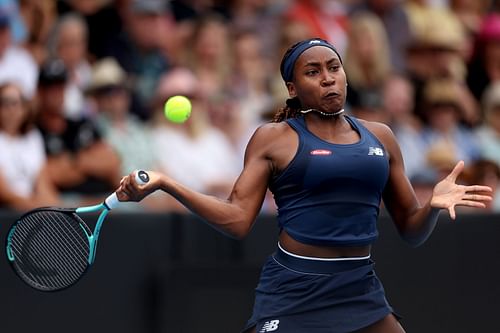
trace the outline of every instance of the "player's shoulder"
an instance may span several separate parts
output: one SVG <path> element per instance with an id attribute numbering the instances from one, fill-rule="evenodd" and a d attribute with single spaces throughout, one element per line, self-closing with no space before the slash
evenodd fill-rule
<path id="1" fill-rule="evenodd" d="M 269 122 L 259 125 L 253 134 L 253 138 L 260 140 L 268 140 L 278 138 L 291 130 L 290 126 L 285 122 Z"/>
<path id="2" fill-rule="evenodd" d="M 385 139 L 386 140 L 391 140 L 394 138 L 394 134 L 391 128 L 386 124 L 381 122 L 373 121 L 369 121 L 362 119 L 356 118 L 358 121 L 372 133 L 378 137 L 381 140 Z"/>
<path id="3" fill-rule="evenodd" d="M 277 147 L 285 142 L 288 142 L 290 138 L 292 130 L 289 125 L 285 122 L 268 122 L 261 125 L 257 127 L 252 136 L 248 144 L 248 148 L 254 151 L 259 151 L 267 155 L 271 152 Z"/>

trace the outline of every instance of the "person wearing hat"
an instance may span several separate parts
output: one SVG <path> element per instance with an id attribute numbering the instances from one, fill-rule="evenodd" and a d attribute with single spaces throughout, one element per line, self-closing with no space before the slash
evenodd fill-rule
<path id="1" fill-rule="evenodd" d="M 279 242 L 275 253 L 270 256 L 263 267 L 256 291 L 254 311 L 243 331 L 248 332 L 325 332 L 400 333 L 404 332 L 385 296 L 384 289 L 374 270 L 374 263 L 370 257 L 371 245 L 378 238 L 377 221 L 382 198 L 402 238 L 414 247 L 422 244 L 432 233 L 441 209 L 446 209 L 454 220 L 456 206 L 484 207 L 484 202 L 491 200 L 491 188 L 484 186 L 460 186 L 454 182 L 465 166 L 460 161 L 448 176 L 434 187 L 432 198 L 423 205 L 419 203 L 404 171 L 404 165 L 398 144 L 389 128 L 384 124 L 360 120 L 345 114 L 346 78 L 341 58 L 334 46 L 321 38 L 302 40 L 288 49 L 281 62 L 281 74 L 290 95 L 285 107 L 276 112 L 273 122 L 258 127 L 248 144 L 243 169 L 228 198 L 223 200 L 194 191 L 166 175 L 151 171 L 149 183 L 138 186 L 132 173 L 122 179 L 117 195 L 121 201 L 138 201 L 158 189 L 171 195 L 223 233 L 240 239 L 249 233 L 258 214 L 268 188 L 272 191 L 278 208 Z"/>
<path id="2" fill-rule="evenodd" d="M 478 143 L 472 131 L 463 126 L 461 122 L 465 115 L 463 106 L 460 102 L 461 89 L 461 85 L 457 82 L 451 79 L 435 79 L 429 81 L 424 88 L 424 96 L 426 127 L 423 129 L 422 136 L 426 149 L 421 153 L 427 157 L 427 166 L 439 173 L 441 172 L 446 174 L 451 170 L 458 161 L 462 160 L 468 163 L 473 161 L 478 158 L 480 153 Z"/>
<path id="3" fill-rule="evenodd" d="M 109 57 L 100 60 L 93 65 L 91 80 L 87 93 L 95 102 L 97 114 L 97 123 L 103 135 L 104 141 L 108 143 L 119 156 L 121 163 L 121 174 L 128 173 L 134 170 L 141 168 L 154 169 L 156 165 L 155 159 L 151 145 L 151 136 L 148 127 L 131 113 L 131 98 L 129 88 L 127 84 L 127 75 L 114 58 Z"/>
<path id="4" fill-rule="evenodd" d="M 119 181 L 120 162 L 116 154 L 108 144 L 103 141 L 100 133 L 90 120 L 83 118 L 75 120 L 66 117 L 64 111 L 64 91 L 67 80 L 67 73 L 64 63 L 58 59 L 51 59 L 42 65 L 40 72 L 36 108 L 37 106 L 37 125 L 43 135 L 45 147 L 48 158 L 48 166 L 49 174 L 67 200 L 76 200 L 67 203 L 78 206 L 82 200 L 90 199 L 95 200 L 111 190 Z"/>

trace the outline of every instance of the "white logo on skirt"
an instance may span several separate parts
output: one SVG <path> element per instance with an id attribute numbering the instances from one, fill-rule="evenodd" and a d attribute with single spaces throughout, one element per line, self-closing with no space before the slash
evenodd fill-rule
<path id="1" fill-rule="evenodd" d="M 265 322 L 262 328 L 259 332 L 260 333 L 270 332 L 275 331 L 279 328 L 278 327 L 280 321 L 278 320 L 271 320 L 273 321 L 269 321 Z"/>

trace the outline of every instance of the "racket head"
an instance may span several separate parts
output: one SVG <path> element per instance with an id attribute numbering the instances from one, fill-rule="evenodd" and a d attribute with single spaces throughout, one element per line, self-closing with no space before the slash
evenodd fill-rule
<path id="1" fill-rule="evenodd" d="M 41 291 L 55 291 L 65 289 L 76 283 L 85 273 L 89 266 L 90 240 L 92 233 L 90 229 L 76 213 L 74 209 L 65 209 L 48 207 L 33 210 L 25 214 L 13 223 L 7 235 L 6 248 L 8 260 L 18 276 L 31 287 Z"/>

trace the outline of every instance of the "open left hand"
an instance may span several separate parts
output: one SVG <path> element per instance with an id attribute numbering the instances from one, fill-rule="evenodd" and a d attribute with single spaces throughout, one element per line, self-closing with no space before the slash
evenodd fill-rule
<path id="1" fill-rule="evenodd" d="M 440 208 L 447 209 L 452 219 L 456 218 L 455 206 L 465 206 L 481 208 L 485 208 L 484 202 L 492 200 L 492 190 L 489 186 L 475 185 L 466 186 L 456 184 L 456 180 L 458 176 L 464 169 L 464 162 L 460 160 L 449 175 L 434 186 L 433 193 L 431 200 L 431 206 L 435 208 Z"/>

